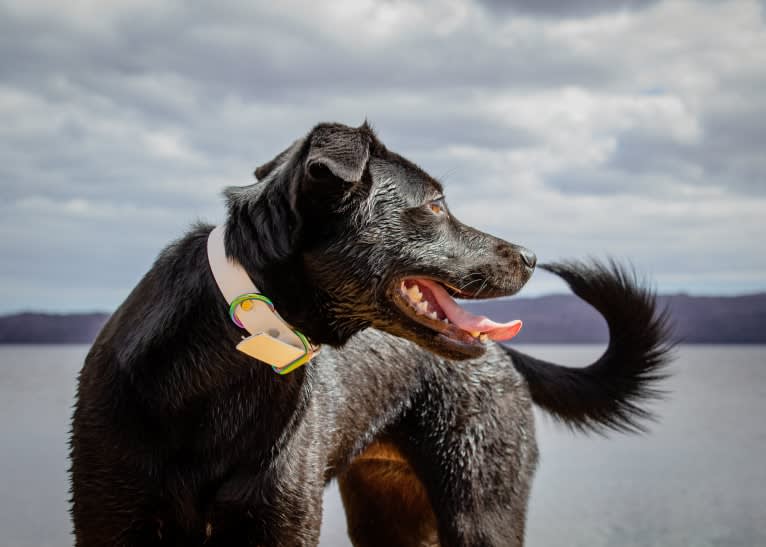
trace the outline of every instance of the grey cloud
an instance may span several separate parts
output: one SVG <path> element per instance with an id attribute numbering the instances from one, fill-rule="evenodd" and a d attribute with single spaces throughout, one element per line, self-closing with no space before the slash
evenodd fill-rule
<path id="1" fill-rule="evenodd" d="M 669 2 L 516 2 L 506 11 L 499 2 L 463 3 L 452 14 L 443 3 L 359 3 L 363 17 L 312 11 L 312 4 L 286 12 L 273 3 L 229 2 L 222 4 L 164 3 L 151 9 L 125 2 L 93 5 L 94 12 L 55 9 L 29 14 L 35 5 L 16 0 L 0 4 L 0 179 L 3 201 L 0 205 L 1 309 L 18 309 L 23 298 L 38 298 L 37 308 L 113 308 L 163 246 L 199 216 L 215 222 L 223 216 L 220 189 L 230 184 L 250 184 L 252 170 L 322 119 L 358 124 L 367 116 L 385 143 L 445 179 L 451 207 L 468 221 L 531 246 L 546 258 L 624 250 L 663 279 L 692 278 L 689 267 L 699 268 L 698 287 L 721 287 L 721 275 L 708 267 L 701 247 L 679 245 L 666 255 L 657 250 L 666 233 L 683 234 L 706 225 L 732 229 L 706 201 L 703 213 L 690 212 L 718 187 L 740 233 L 756 233 L 759 221 L 743 196 L 762 199 L 766 169 L 762 155 L 766 76 L 758 55 L 763 23 L 743 29 L 734 7 L 722 3 L 718 39 L 699 61 L 697 47 L 707 31 L 681 19 L 710 8 Z M 628 198 L 660 206 L 678 202 L 678 213 L 620 212 Z M 747 263 L 738 270 L 749 283 L 766 268 L 762 263 Z M 618 11 L 622 27 L 616 30 L 594 17 Z M 673 101 L 660 104 L 646 102 L 648 93 L 665 94 Z M 394 10 L 373 20 L 379 10 Z M 83 302 L 92 287 L 93 302 Z"/>
<path id="2" fill-rule="evenodd" d="M 575 169 L 562 173 L 555 174 L 546 178 L 546 183 L 564 194 L 573 195 L 592 195 L 597 196 L 632 193 L 646 193 L 645 185 L 638 186 L 626 184 L 624 174 L 613 170 L 590 168 L 592 169 Z M 632 176 L 631 181 L 636 179 Z"/>
<path id="3" fill-rule="evenodd" d="M 635 10 L 642 9 L 655 4 L 658 0 L 526 0 L 480 0 L 480 2 L 493 12 L 502 14 L 515 13 L 554 18 L 563 17 L 586 17 L 604 13 L 612 13 L 618 11 Z"/>
<path id="4" fill-rule="evenodd" d="M 658 174 L 675 175 L 682 182 L 724 188 L 729 191 L 766 196 L 766 157 L 763 153 L 763 145 L 766 141 L 766 129 L 760 120 L 766 119 L 766 109 L 760 111 L 757 107 L 744 113 L 713 114 L 703 120 L 700 142 L 680 143 L 672 139 L 646 135 L 639 132 L 627 132 L 621 135 L 618 148 L 610 160 L 608 168 L 624 173 Z M 576 190 L 578 186 L 575 182 L 571 187 Z"/>
<path id="5" fill-rule="evenodd" d="M 158 26 L 150 19 L 123 20 L 105 35 L 84 35 L 53 17 L 31 21 L 18 19 L 6 12 L 0 20 L 4 61 L 1 75 L 38 85 L 41 73 L 61 72 L 84 83 L 101 87 L 101 76 L 128 76 L 168 70 L 203 86 L 209 100 L 231 91 L 251 100 L 275 101 L 300 99 L 338 93 L 351 95 L 374 90 L 432 91 L 445 87 L 470 90 L 487 86 L 510 86 L 519 89 L 542 85 L 587 85 L 610 78 L 610 70 L 594 60 L 577 56 L 540 36 L 532 43 L 518 42 L 511 51 L 493 41 L 509 31 L 489 20 L 483 22 L 485 29 L 461 28 L 442 36 L 425 29 L 376 44 L 356 44 L 339 31 L 305 24 L 296 29 L 296 21 L 244 9 L 226 16 L 227 10 L 211 5 L 205 12 L 189 6 Z M 228 33 L 238 38 L 216 42 L 217 37 L 225 37 Z M 28 40 L 29 35 L 47 37 L 40 40 Z"/>

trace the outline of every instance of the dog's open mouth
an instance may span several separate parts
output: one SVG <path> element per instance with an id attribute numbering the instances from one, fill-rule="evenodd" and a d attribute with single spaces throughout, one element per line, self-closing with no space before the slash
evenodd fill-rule
<path id="1" fill-rule="evenodd" d="M 394 299 L 403 312 L 419 323 L 432 329 L 448 339 L 465 344 L 477 344 L 509 340 L 518 334 L 523 324 L 519 319 L 504 323 L 498 323 L 484 316 L 473 315 L 458 304 L 441 284 L 432 280 L 421 278 L 405 278 L 400 283 L 398 293 Z"/>

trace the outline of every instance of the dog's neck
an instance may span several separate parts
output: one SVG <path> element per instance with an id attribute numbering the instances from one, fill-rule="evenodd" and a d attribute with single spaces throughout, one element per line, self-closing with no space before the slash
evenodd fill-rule
<path id="1" fill-rule="evenodd" d="M 239 262 L 258 288 L 271 298 L 282 317 L 310 338 L 314 343 L 339 347 L 346 343 L 353 335 L 369 326 L 357 320 L 350 321 L 346 318 L 339 318 L 330 304 L 333 298 L 325 292 L 335 290 L 331 283 L 316 283 L 316 276 L 311 274 L 311 255 L 305 250 L 305 234 L 323 229 L 321 225 L 315 225 L 312 218 L 300 220 L 289 205 L 281 201 L 285 197 L 279 192 L 270 192 L 272 185 L 280 181 L 271 181 L 266 187 L 243 189 L 228 196 L 229 217 L 226 223 L 226 255 Z"/>
<path id="2" fill-rule="evenodd" d="M 305 336 L 287 323 L 277 312 L 268 297 L 260 292 L 240 263 L 227 256 L 225 242 L 226 230 L 224 226 L 218 226 L 212 230 L 208 238 L 207 253 L 211 271 L 225 302 L 228 306 L 231 319 L 238 326 L 247 330 L 251 335 L 237 345 L 237 349 L 250 356 L 271 365 L 278 374 L 286 374 L 311 360 L 318 352 L 318 348 L 309 343 Z"/>

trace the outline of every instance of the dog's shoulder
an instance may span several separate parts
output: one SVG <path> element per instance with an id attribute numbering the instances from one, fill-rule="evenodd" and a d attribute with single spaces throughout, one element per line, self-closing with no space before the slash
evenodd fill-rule
<path id="1" fill-rule="evenodd" d="M 149 270 L 107 322 L 94 343 L 94 348 L 109 349 L 112 356 L 122 369 L 129 369 L 153 350 L 165 344 L 189 323 L 189 319 L 194 316 L 203 321 L 206 314 L 202 311 L 211 306 L 211 299 L 214 295 L 212 278 L 207 261 L 206 248 L 207 237 L 214 226 L 197 223 L 185 235 L 171 243 L 162 250 Z"/>

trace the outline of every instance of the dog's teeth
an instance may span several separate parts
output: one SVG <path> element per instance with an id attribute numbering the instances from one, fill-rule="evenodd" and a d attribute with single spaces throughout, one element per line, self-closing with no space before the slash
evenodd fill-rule
<path id="1" fill-rule="evenodd" d="M 472 337 L 477 338 L 479 337 L 481 333 L 478 331 L 471 331 L 470 334 Z"/>
<path id="2" fill-rule="evenodd" d="M 487 334 L 483 333 L 479 336 L 479 340 L 483 343 L 487 343 L 489 340 L 489 338 Z"/>
<path id="3" fill-rule="evenodd" d="M 436 318 L 437 320 L 437 315 L 436 311 L 432 311 L 426 315 L 428 316 L 428 317 L 435 320 Z"/>
<path id="4" fill-rule="evenodd" d="M 449 324 L 449 322 L 448 318 L 444 317 L 446 318 L 443 318 L 442 320 L 445 324 Z"/>
<path id="5" fill-rule="evenodd" d="M 421 301 L 417 303 L 417 307 L 418 311 L 424 314 L 426 314 L 428 310 L 428 303 L 425 301 Z"/>
<path id="6" fill-rule="evenodd" d="M 422 298 L 422 294 L 419 289 L 417 285 L 414 285 L 407 289 L 407 294 L 410 299 L 414 302 L 419 302 Z"/>

